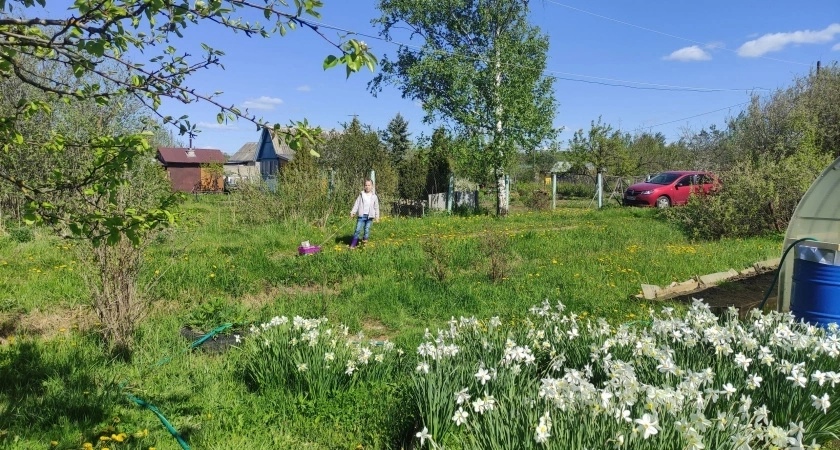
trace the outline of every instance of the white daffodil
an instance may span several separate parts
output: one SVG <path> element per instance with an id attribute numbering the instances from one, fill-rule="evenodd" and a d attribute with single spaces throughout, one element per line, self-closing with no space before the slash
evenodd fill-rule
<path id="1" fill-rule="evenodd" d="M 822 397 L 818 397 L 814 395 L 810 396 L 812 400 L 812 404 L 816 409 L 820 410 L 824 413 L 826 413 L 828 408 L 831 404 L 829 400 L 829 396 L 826 392 Z"/>
<path id="2" fill-rule="evenodd" d="M 488 370 L 483 367 L 482 366 L 474 376 L 482 385 L 485 385 L 491 378 L 490 373 Z"/>
<path id="3" fill-rule="evenodd" d="M 640 419 L 636 419 L 635 421 L 638 425 L 637 430 L 643 434 L 643 438 L 647 439 L 651 436 L 658 434 L 659 430 L 658 423 L 657 419 L 649 414 L 645 413 Z"/>
<path id="4" fill-rule="evenodd" d="M 420 439 L 420 445 L 421 447 L 425 445 L 425 441 L 428 440 L 426 439 L 431 440 L 431 436 L 428 431 L 427 427 L 424 426 L 422 430 L 414 435 Z"/>
<path id="5" fill-rule="evenodd" d="M 456 426 L 460 426 L 466 422 L 469 415 L 470 414 L 461 407 L 460 406 L 451 419 L 455 422 Z"/>

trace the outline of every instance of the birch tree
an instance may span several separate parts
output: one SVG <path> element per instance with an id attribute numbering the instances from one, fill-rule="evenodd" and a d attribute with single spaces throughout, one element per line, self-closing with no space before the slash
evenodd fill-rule
<path id="1" fill-rule="evenodd" d="M 529 4 L 528 0 L 380 0 L 378 4 L 382 16 L 374 21 L 386 39 L 409 38 L 413 46 L 401 46 L 393 59 L 386 56 L 382 59 L 380 72 L 368 86 L 375 96 L 385 85 L 393 85 L 401 90 L 404 97 L 422 102 L 427 122 L 443 121 L 472 143 L 471 163 L 480 165 L 480 170 L 491 173 L 496 182 L 496 210 L 499 215 L 506 214 L 509 206 L 505 186 L 505 173 L 514 159 L 518 150 L 535 147 L 555 134 L 552 123 L 556 106 L 553 90 L 553 78 L 544 75 L 549 38 L 528 22 Z M 404 36 L 401 31 L 407 28 L 410 36 Z"/>

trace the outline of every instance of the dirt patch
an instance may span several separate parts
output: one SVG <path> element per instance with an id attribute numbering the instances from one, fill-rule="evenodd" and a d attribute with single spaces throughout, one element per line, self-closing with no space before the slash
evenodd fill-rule
<path id="1" fill-rule="evenodd" d="M 367 339 L 378 341 L 384 341 L 393 337 L 386 326 L 383 323 L 376 319 L 370 318 L 365 318 L 361 324 L 362 329 Z"/>
<path id="2" fill-rule="evenodd" d="M 740 276 L 726 281 L 716 286 L 699 290 L 673 298 L 673 301 L 691 302 L 693 298 L 701 299 L 714 310 L 725 309 L 731 306 L 747 311 L 760 305 L 773 281 L 776 271 L 768 271 L 748 276 Z M 775 309 L 777 298 L 777 283 L 769 296 L 765 305 L 764 309 Z"/>
<path id="3" fill-rule="evenodd" d="M 49 339 L 73 329 L 85 331 L 94 327 L 99 322 L 95 314 L 89 308 L 83 307 L 56 309 L 48 311 L 34 310 L 25 314 L 17 313 L 0 313 L 0 343 L 5 344 L 10 336 L 21 335 Z"/>

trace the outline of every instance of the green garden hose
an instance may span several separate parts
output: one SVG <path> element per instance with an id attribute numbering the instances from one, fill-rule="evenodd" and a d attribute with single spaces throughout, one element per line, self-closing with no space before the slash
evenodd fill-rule
<path id="1" fill-rule="evenodd" d="M 136 404 L 149 410 L 154 413 L 163 425 L 176 440 L 183 450 L 190 450 L 190 447 L 180 434 L 161 412 L 157 407 L 131 394 L 126 394 L 127 398 Z M 185 350 L 185 352 L 196 348 L 217 334 L 232 326 L 232 323 L 226 323 L 212 330 L 195 341 Z M 166 357 L 157 362 L 154 367 L 158 367 L 170 361 L 172 357 Z M 124 387 L 125 383 L 121 383 L 121 388 Z"/>
<path id="2" fill-rule="evenodd" d="M 772 291 L 778 280 L 778 278 L 786 257 L 789 251 L 797 244 L 804 241 L 817 241 L 816 239 L 808 237 L 798 239 L 791 244 L 784 252 L 780 261 L 779 266 L 776 270 L 773 280 L 762 301 L 758 309 L 762 311 Z"/>

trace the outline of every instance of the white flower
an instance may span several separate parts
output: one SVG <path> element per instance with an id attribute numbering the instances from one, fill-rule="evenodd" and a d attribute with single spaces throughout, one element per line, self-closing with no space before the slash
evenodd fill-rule
<path id="1" fill-rule="evenodd" d="M 799 372 L 794 370 L 795 371 L 791 371 L 791 375 L 786 377 L 787 380 L 791 380 L 794 384 L 804 389 L 808 380 L 803 374 Z"/>
<path id="2" fill-rule="evenodd" d="M 468 402 L 471 397 L 469 393 L 468 392 L 468 388 L 465 388 L 455 394 L 456 402 L 459 405 L 463 404 L 467 402 Z"/>
<path id="3" fill-rule="evenodd" d="M 769 412 L 766 405 L 762 405 L 762 406 L 756 409 L 754 413 L 754 422 L 757 426 L 760 423 L 768 424 L 768 416 Z"/>
<path id="4" fill-rule="evenodd" d="M 490 372 L 483 367 L 481 367 L 475 375 L 474 375 L 481 384 L 484 385 L 491 379 Z"/>
<path id="5" fill-rule="evenodd" d="M 430 370 L 430 367 L 428 363 L 424 362 L 422 362 L 417 366 L 415 370 L 417 373 L 428 374 Z"/>
<path id="6" fill-rule="evenodd" d="M 427 439 L 431 440 L 431 436 L 428 431 L 427 427 L 423 426 L 425 427 L 419 432 L 414 435 L 421 440 L 420 444 L 421 448 L 425 443 L 426 438 Z"/>
<path id="7" fill-rule="evenodd" d="M 728 400 L 736 391 L 736 390 L 731 383 L 726 383 L 723 387 L 721 393 L 725 394 Z"/>
<path id="8" fill-rule="evenodd" d="M 300 372 L 306 372 L 308 369 L 308 365 L 305 363 L 301 363 L 297 364 L 297 370 Z"/>
<path id="9" fill-rule="evenodd" d="M 658 421 L 653 417 L 649 414 L 645 413 L 641 419 L 636 419 L 635 421 L 638 425 L 637 430 L 643 433 L 643 438 L 648 439 L 649 437 L 658 433 Z"/>
<path id="10" fill-rule="evenodd" d="M 237 343 L 241 343 L 241 336 L 237 334 L 234 335 L 235 341 Z"/>
<path id="11" fill-rule="evenodd" d="M 332 352 L 326 352 L 324 356 L 324 360 L 330 362 L 328 361 L 333 361 L 335 358 L 335 354 Z"/>
<path id="12" fill-rule="evenodd" d="M 826 381 L 828 377 L 826 376 L 829 374 L 824 373 L 819 370 L 816 370 L 811 376 L 811 380 L 817 381 L 819 386 L 823 386 Z"/>
<path id="13" fill-rule="evenodd" d="M 551 435 L 550 432 L 551 426 L 551 422 L 548 411 L 544 416 L 540 418 L 539 424 L 536 427 L 534 440 L 538 443 L 545 443 Z"/>
<path id="14" fill-rule="evenodd" d="M 759 388 L 761 383 L 763 380 L 763 378 L 755 374 L 752 374 L 748 376 L 747 383 L 747 388 L 751 390 L 753 390 Z"/>
<path id="15" fill-rule="evenodd" d="M 452 419 L 455 423 L 457 427 L 465 423 L 469 415 L 470 414 L 461 407 L 460 406 L 453 416 Z"/>
<path id="16" fill-rule="evenodd" d="M 810 396 L 812 400 L 812 404 L 815 408 L 823 411 L 825 414 L 831 403 L 829 400 L 829 396 L 826 392 L 822 397 L 817 397 L 814 395 Z"/>
<path id="17" fill-rule="evenodd" d="M 752 361 L 752 358 L 748 358 L 742 353 L 738 353 L 735 358 L 735 363 L 746 371 Z"/>

